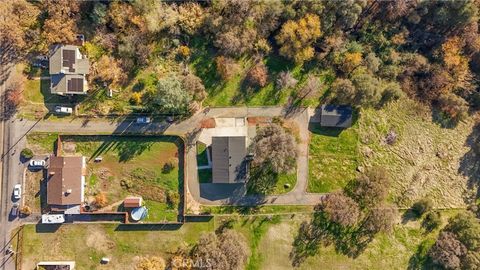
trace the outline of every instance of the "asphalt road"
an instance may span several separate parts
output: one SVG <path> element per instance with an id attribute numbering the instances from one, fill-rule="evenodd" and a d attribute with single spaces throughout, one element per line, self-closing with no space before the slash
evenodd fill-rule
<path id="1" fill-rule="evenodd" d="M 18 183 L 21 183 L 22 177 L 23 164 L 20 164 L 20 153 L 22 145 L 22 140 L 18 138 L 16 133 L 11 126 L 12 123 L 10 119 L 6 119 L 2 116 L 1 121 L 0 135 L 1 159 L 1 174 L 0 211 L 0 270 L 11 270 L 15 269 L 15 262 L 17 256 L 10 254 L 6 254 L 6 250 L 10 245 L 12 241 L 11 231 L 19 225 L 19 219 L 9 215 L 13 204 L 12 196 L 13 186 Z M 0 72 L 2 80 L 0 82 L 1 97 L 0 115 L 4 116 L 4 94 L 9 82 L 11 78 L 11 72 L 15 72 L 15 69 L 11 66 L 2 65 Z"/>

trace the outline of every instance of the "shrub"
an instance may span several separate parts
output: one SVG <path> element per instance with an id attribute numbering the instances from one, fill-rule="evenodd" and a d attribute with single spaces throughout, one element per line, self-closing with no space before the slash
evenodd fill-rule
<path id="1" fill-rule="evenodd" d="M 25 205 L 26 206 L 24 206 L 20 209 L 20 213 L 25 216 L 29 216 L 32 212 L 31 208 L 30 207 Z"/>
<path id="2" fill-rule="evenodd" d="M 391 82 L 393 83 L 388 83 L 385 87 L 382 93 L 381 100 L 382 105 L 391 101 L 397 100 L 403 96 L 404 96 L 404 94 L 399 84 L 395 82 Z"/>
<path id="3" fill-rule="evenodd" d="M 134 184 L 133 180 L 129 179 L 122 179 L 120 182 L 121 187 L 127 190 L 129 190 L 133 188 L 134 188 L 135 185 Z"/>
<path id="4" fill-rule="evenodd" d="M 141 97 L 142 97 L 141 93 L 135 92 L 131 95 L 130 99 L 130 103 L 133 105 L 139 105 L 141 102 Z"/>
<path id="5" fill-rule="evenodd" d="M 139 262 L 135 269 L 136 270 L 163 270 L 167 267 L 166 266 L 164 259 L 160 257 L 153 256 L 149 257 L 142 257 Z"/>
<path id="6" fill-rule="evenodd" d="M 190 48 L 187 46 L 180 46 L 178 50 L 178 54 L 182 57 L 184 58 L 188 58 L 190 56 L 191 52 Z"/>
<path id="7" fill-rule="evenodd" d="M 450 93 L 446 94 L 440 96 L 438 101 L 442 112 L 455 122 L 463 121 L 468 115 L 468 103 L 462 98 L 454 94 Z"/>
<path id="8" fill-rule="evenodd" d="M 224 81 L 231 79 L 234 75 L 238 73 L 240 69 L 240 66 L 236 63 L 234 59 L 222 56 L 220 56 L 215 58 L 215 61 L 217 73 Z"/>
<path id="9" fill-rule="evenodd" d="M 440 212 L 436 211 L 432 211 L 428 213 L 427 214 L 422 222 L 422 226 L 428 231 L 431 231 L 437 228 L 441 225 L 441 216 Z"/>
<path id="10" fill-rule="evenodd" d="M 108 201 L 105 193 L 103 192 L 99 192 L 95 197 L 95 201 L 94 203 L 96 207 L 101 208 L 105 207 L 108 203 Z"/>
<path id="11" fill-rule="evenodd" d="M 167 194 L 167 202 L 171 208 L 175 208 L 180 202 L 180 196 L 178 192 L 172 191 L 168 191 Z"/>
<path id="12" fill-rule="evenodd" d="M 165 163 L 162 169 L 162 173 L 166 174 L 169 173 L 175 168 L 175 164 L 173 162 L 169 161 Z"/>
<path id="13" fill-rule="evenodd" d="M 352 82 L 348 79 L 344 79 L 338 78 L 333 83 L 331 88 L 336 98 L 338 103 L 343 104 L 353 104 L 355 100 L 356 90 Z"/>
<path id="14" fill-rule="evenodd" d="M 422 199 L 413 204 L 412 208 L 411 209 L 413 213 L 419 217 L 420 217 L 425 213 L 431 210 L 432 208 L 432 201 L 429 199 L 425 199 Z"/>
<path id="15" fill-rule="evenodd" d="M 276 81 L 276 85 L 278 89 L 282 89 L 291 88 L 295 87 L 298 82 L 298 80 L 294 78 L 291 72 L 289 71 L 283 71 L 279 73 Z"/>
<path id="16" fill-rule="evenodd" d="M 26 159 L 30 159 L 32 158 L 34 154 L 32 150 L 28 148 L 24 148 L 21 152 L 21 156 Z"/>
<path id="17" fill-rule="evenodd" d="M 268 71 L 266 66 L 261 62 L 257 64 L 252 68 L 251 68 L 247 75 L 248 81 L 250 85 L 255 86 L 263 87 L 267 84 L 268 76 Z"/>

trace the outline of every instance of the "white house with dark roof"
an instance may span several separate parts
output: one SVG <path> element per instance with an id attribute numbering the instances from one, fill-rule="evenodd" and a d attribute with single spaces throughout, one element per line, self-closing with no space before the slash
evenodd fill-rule
<path id="1" fill-rule="evenodd" d="M 49 61 L 49 71 L 51 78 L 51 93 L 54 94 L 64 95 L 87 94 L 88 86 L 86 76 L 89 72 L 89 62 L 86 56 L 81 53 L 78 46 L 70 45 L 55 45 L 51 51 Z"/>

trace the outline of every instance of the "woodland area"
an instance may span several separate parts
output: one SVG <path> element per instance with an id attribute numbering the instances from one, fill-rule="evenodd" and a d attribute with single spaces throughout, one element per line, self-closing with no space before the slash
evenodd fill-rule
<path id="1" fill-rule="evenodd" d="M 51 44 L 72 42 L 79 33 L 86 35 L 84 50 L 93 63 L 89 78 L 93 94 L 106 85 L 110 88 L 120 89 L 120 96 L 134 106 L 140 105 L 147 110 L 170 113 L 188 113 L 199 109 L 206 98 L 209 105 L 215 105 L 215 95 L 221 96 L 232 87 L 236 88 L 230 103 L 242 102 L 265 103 L 272 98 L 278 103 L 314 105 L 321 101 L 331 101 L 358 106 L 379 106 L 404 94 L 435 107 L 438 111 L 438 119 L 446 124 L 454 124 L 466 117 L 470 109 L 477 109 L 480 101 L 476 79 L 480 70 L 480 40 L 478 34 L 478 1 L 369 1 L 365 0 L 333 1 L 247 1 L 166 2 L 143 0 L 129 2 L 115 1 L 19 1 L 6 1 L 2 8 L 1 28 L 5 30 L 2 41 L 4 59 L 19 59 L 40 53 L 46 53 Z M 122 111 L 121 103 L 107 110 Z M 9 95 L 14 102 L 21 97 L 13 93 Z M 101 110 L 100 105 L 93 105 L 93 109 Z"/>

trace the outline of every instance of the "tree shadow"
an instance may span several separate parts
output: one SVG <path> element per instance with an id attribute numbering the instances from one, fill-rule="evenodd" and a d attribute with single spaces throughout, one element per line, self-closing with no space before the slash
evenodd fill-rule
<path id="1" fill-rule="evenodd" d="M 425 240 L 418 246 L 416 251 L 414 255 L 411 256 L 409 260 L 407 269 L 410 270 L 420 270 L 435 269 L 430 260 L 428 256 L 428 252 L 431 246 L 431 243 L 427 240 Z"/>
<path id="2" fill-rule="evenodd" d="M 329 220 L 325 213 L 319 211 L 314 213 L 312 220 L 309 222 L 303 222 L 300 227 L 297 235 L 293 243 L 293 247 L 289 256 L 293 266 L 298 267 L 309 257 L 316 255 L 321 247 L 327 247 L 334 244 L 335 251 L 351 258 L 357 258 L 366 248 L 373 239 L 375 234 L 362 229 L 362 227 L 344 227 Z"/>
<path id="3" fill-rule="evenodd" d="M 472 132 L 467 138 L 464 145 L 471 149 L 460 159 L 460 165 L 458 171 L 460 174 L 468 177 L 467 188 L 475 191 L 474 198 L 470 196 L 466 196 L 465 200 L 467 204 L 472 203 L 475 199 L 480 197 L 480 123 L 473 127 Z"/>

